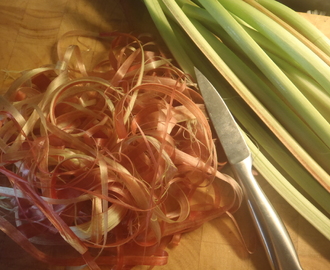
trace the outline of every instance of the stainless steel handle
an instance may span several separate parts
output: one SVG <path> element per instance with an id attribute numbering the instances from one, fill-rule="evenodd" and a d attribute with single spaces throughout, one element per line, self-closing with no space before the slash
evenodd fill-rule
<path id="1" fill-rule="evenodd" d="M 233 165 L 236 174 L 240 181 L 245 194 L 250 212 L 256 225 L 260 236 L 268 257 L 271 266 L 273 270 L 295 270 L 302 269 L 295 248 L 287 231 L 282 221 L 255 179 L 252 173 L 252 161 L 250 157 L 238 163 Z"/>

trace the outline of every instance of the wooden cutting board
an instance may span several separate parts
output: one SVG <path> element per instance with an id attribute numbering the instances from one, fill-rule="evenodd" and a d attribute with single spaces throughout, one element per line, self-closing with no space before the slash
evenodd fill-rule
<path id="1" fill-rule="evenodd" d="M 0 94 L 12 83 L 13 79 L 18 77 L 20 71 L 30 69 L 51 63 L 56 63 L 57 57 L 55 51 L 54 44 L 61 35 L 69 30 L 80 29 L 99 32 L 116 30 L 125 31 L 144 29 L 148 31 L 152 28 L 147 24 L 148 16 L 145 12 L 132 14 L 130 18 L 125 18 L 120 5 L 114 0 L 99 0 L 95 1 L 79 0 L 72 1 L 68 0 L 47 1 L 43 0 L 0 0 Z M 229 217 L 220 218 L 207 223 L 195 231 L 184 235 L 179 245 L 169 250 L 169 261 L 167 265 L 154 269 L 171 270 L 187 269 L 194 270 L 216 269 L 263 270 L 270 269 L 265 253 L 257 237 L 251 220 L 244 205 L 235 216 L 242 231 L 248 246 L 255 246 L 255 251 L 251 256 L 246 250 L 239 237 Z M 304 269 L 309 270 L 330 269 L 330 242 L 326 239 L 277 194 L 275 190 L 259 176 L 258 178 L 261 185 L 285 223 L 292 238 Z M 50 269 L 65 270 L 60 267 L 50 268 L 46 265 L 36 261 L 27 254 L 2 232 L 0 238 L 0 269 L 17 270 L 29 269 L 40 270 Z M 330 17 L 302 14 L 306 17 L 330 37 Z M 84 51 L 84 55 L 89 62 L 96 57 L 97 45 L 81 38 L 80 42 Z M 137 267 L 134 269 L 146 269 L 146 267 Z M 136 0 L 137 10 L 140 4 Z M 134 3 L 130 0 L 124 3 Z"/>

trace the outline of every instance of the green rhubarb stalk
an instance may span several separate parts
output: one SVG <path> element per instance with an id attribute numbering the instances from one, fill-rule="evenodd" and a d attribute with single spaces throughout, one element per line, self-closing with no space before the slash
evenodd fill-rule
<path id="1" fill-rule="evenodd" d="M 277 44 L 291 55 L 301 66 L 305 68 L 307 72 L 327 90 L 330 95 L 330 67 L 313 52 L 295 37 L 290 33 L 267 16 L 258 10 L 243 1 L 222 0 L 218 0 L 219 2 L 201 0 L 202 3 L 207 2 L 207 6 L 211 6 L 215 7 L 219 5 L 236 15 L 268 38 L 274 43 Z M 207 9 L 211 13 L 215 13 L 214 9 Z M 219 22 L 219 16 L 215 19 Z"/>
<path id="2" fill-rule="evenodd" d="M 182 9 L 188 17 L 195 18 L 208 28 L 224 42 L 229 47 L 236 53 L 243 53 L 245 57 L 247 55 L 244 52 L 235 42 L 223 28 L 218 24 L 214 18 L 210 16 L 208 12 L 204 9 L 194 5 L 188 3 L 183 5 Z M 249 26 L 247 26 L 245 22 L 233 14 L 231 15 L 238 21 L 244 29 L 262 49 L 266 50 L 284 59 L 290 59 L 290 63 L 303 72 L 306 72 L 301 67 L 288 53 L 278 46 L 270 41 L 270 40 Z M 251 61 L 246 58 L 243 61 Z M 248 64 L 251 65 L 252 62 Z"/>
<path id="3" fill-rule="evenodd" d="M 314 80 L 289 63 L 279 56 L 269 52 L 267 53 L 273 60 L 285 73 L 289 78 L 299 89 L 308 99 L 313 105 L 324 117 L 330 123 L 330 96 L 325 93 L 323 88 Z"/>
<path id="4" fill-rule="evenodd" d="M 191 21 L 196 28 L 217 53 L 248 88 L 284 127 L 304 148 L 314 159 L 318 163 L 314 163 L 315 166 L 321 165 L 329 174 L 330 170 L 329 166 L 330 162 L 330 152 L 325 152 L 326 146 L 293 111 L 274 93 L 272 88 L 262 78 L 262 74 L 257 75 L 254 71 L 237 56 L 217 38 L 196 20 L 191 19 Z M 304 133 L 304 137 L 300 135 Z"/>
<path id="5" fill-rule="evenodd" d="M 275 44 L 272 43 L 258 32 L 246 26 L 242 25 L 245 30 L 272 59 L 274 62 L 274 58 L 279 59 L 275 63 L 282 69 L 289 78 L 308 99 L 313 105 L 323 116 L 330 123 L 330 115 L 329 111 L 330 97 L 326 92 L 316 81 L 306 74 L 299 64 L 298 64 L 283 50 Z M 225 43 L 229 46 L 234 49 L 235 52 L 243 52 L 232 39 L 216 22 L 213 18 L 209 16 L 207 11 L 201 8 L 189 4 L 182 7 L 182 9 L 188 17 L 195 18 L 207 27 Z M 286 60 L 290 59 L 290 63 Z M 284 63 L 281 65 L 278 63 Z"/>
<path id="6" fill-rule="evenodd" d="M 280 94 L 282 98 L 284 98 L 296 112 L 326 144 L 328 149 L 330 149 L 330 125 L 324 118 L 312 105 L 308 100 L 286 76 L 279 68 L 257 44 L 246 32 L 242 27 L 219 2 L 203 0 L 198 0 L 210 14 L 228 33 L 240 46 L 251 59 L 274 85 Z M 232 9 L 233 13 L 238 10 L 243 13 L 240 7 L 241 4 L 245 4 L 249 9 L 243 11 L 246 13 L 250 12 L 255 16 L 262 15 L 269 19 L 267 17 L 244 2 L 240 1 L 233 1 L 221 0 L 221 2 L 225 2 L 228 8 Z M 275 27 L 272 23 L 268 23 L 267 27 Z M 286 32 L 283 28 L 281 32 Z M 330 81 L 329 83 L 329 92 L 330 90 Z M 297 44 L 302 42 L 296 41 Z"/>
<path id="7" fill-rule="evenodd" d="M 330 41 L 328 37 L 314 25 L 296 12 L 287 6 L 277 1 L 271 0 L 255 0 L 276 15 L 296 29 L 307 38 L 321 49 L 328 55 L 330 56 Z"/>
<path id="8" fill-rule="evenodd" d="M 286 29 L 288 31 L 298 39 L 306 46 L 310 49 L 321 59 L 328 65 L 330 65 L 330 59 L 328 55 L 317 46 L 310 40 L 306 37 L 303 35 L 293 27 L 284 21 L 273 13 L 271 11 L 260 4 L 255 0 L 242 0 L 244 1 L 250 5 L 257 9 L 263 13 L 279 25 Z"/>

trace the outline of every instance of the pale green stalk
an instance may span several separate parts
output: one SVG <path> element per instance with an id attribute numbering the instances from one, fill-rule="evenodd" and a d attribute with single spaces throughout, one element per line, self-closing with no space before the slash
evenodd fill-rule
<path id="1" fill-rule="evenodd" d="M 219 25 L 216 20 L 212 18 L 206 10 L 195 5 L 189 3 L 182 5 L 182 10 L 186 13 L 188 17 L 194 18 L 198 20 L 209 28 L 219 37 L 232 48 L 235 48 L 236 51 L 242 51 L 239 47 Z M 306 74 L 308 74 L 301 66 L 301 65 L 294 60 L 288 53 L 277 45 L 273 43 L 267 38 L 249 26 L 243 21 L 238 17 L 232 14 L 235 19 L 239 22 L 244 29 L 262 49 L 267 51 L 287 61 L 289 58 L 291 66 L 292 65 L 297 69 Z M 317 99 L 316 95 L 318 95 L 316 91 L 315 95 L 316 100 Z M 323 92 L 327 91 L 322 88 Z M 325 120 L 329 121 L 328 119 Z M 321 95 L 324 96 L 324 94 Z"/>
<path id="2" fill-rule="evenodd" d="M 314 80 L 310 76 L 306 76 L 306 73 L 300 67 L 288 54 L 275 44 L 272 43 L 266 38 L 254 30 L 248 27 L 241 25 L 245 30 L 273 60 L 278 59 L 275 63 L 282 69 L 287 76 L 308 99 L 329 123 L 330 121 L 330 113 L 329 111 L 330 97 L 322 87 Z M 213 18 L 209 16 L 207 11 L 201 8 L 189 4 L 182 7 L 182 9 L 188 17 L 191 17 L 196 19 L 205 25 L 225 43 L 237 52 L 242 51 L 233 40 L 216 22 Z M 227 56 L 224 53 L 222 57 Z M 290 64 L 288 63 L 288 59 L 290 60 Z M 228 61 L 226 61 L 227 65 Z"/>
<path id="3" fill-rule="evenodd" d="M 276 44 L 275 44 L 268 39 L 259 32 L 252 29 L 243 25 L 242 26 L 244 29 L 256 42 L 263 50 L 266 50 L 272 53 L 277 56 L 289 61 L 294 66 L 307 74 L 305 70 L 301 67 L 301 65 L 294 60 L 288 53 Z"/>
<path id="4" fill-rule="evenodd" d="M 312 105 L 308 100 L 286 76 L 279 68 L 257 44 L 246 32 L 242 27 L 219 2 L 216 1 L 200 0 L 199 1 L 210 14 L 228 33 L 241 47 L 250 58 L 259 68 L 274 85 L 280 94 L 292 107 L 296 112 L 324 142 L 330 150 L 330 125 L 324 118 Z M 236 1 L 229 1 L 233 6 Z M 240 5 L 245 2 L 239 1 Z M 254 9 L 249 5 L 245 3 L 250 8 Z M 248 10 L 245 11 L 247 14 Z M 226 2 L 228 6 L 230 5 Z"/>
<path id="5" fill-rule="evenodd" d="M 258 32 L 246 26 L 242 25 L 245 30 L 272 59 L 274 62 L 274 58 L 278 59 L 275 63 L 280 67 L 289 78 L 308 99 L 313 105 L 323 116 L 330 123 L 330 113 L 329 111 L 330 97 L 324 88 L 321 87 L 316 81 L 306 74 L 299 64 L 294 61 L 287 53 L 275 44 L 272 43 L 266 38 Z M 204 24 L 225 43 L 226 43 L 232 48 L 237 51 L 242 51 L 226 32 L 216 24 L 215 20 L 209 16 L 206 10 L 190 5 L 184 5 L 182 9 L 187 15 L 197 19 Z"/>
<path id="6" fill-rule="evenodd" d="M 330 123 L 330 96 L 325 93 L 323 88 L 314 80 L 310 77 L 305 74 L 277 55 L 267 52 L 268 54 L 273 60 L 287 75 L 290 79 L 300 90 L 310 101 L 314 106 L 324 117 Z"/>
<path id="7" fill-rule="evenodd" d="M 256 1 L 286 22 L 297 30 L 311 41 L 328 55 L 330 56 L 330 41 L 328 37 L 314 25 L 296 12 L 287 6 L 277 1 L 271 0 L 256 0 Z"/>
<path id="8" fill-rule="evenodd" d="M 197 6 L 190 4 L 186 4 L 182 6 L 182 9 L 188 17 L 197 19 L 199 21 L 208 28 L 224 42 L 229 47 L 233 50 L 237 52 L 241 52 L 245 55 L 244 51 L 241 49 L 229 35 L 206 10 Z M 283 50 L 278 46 L 262 35 L 258 32 L 251 28 L 245 25 L 246 23 L 236 16 L 232 14 L 232 15 L 241 25 L 244 29 L 255 41 L 259 46 L 281 57 L 290 58 L 295 63 L 293 59 Z M 297 63 L 295 66 L 300 67 Z"/>
<path id="9" fill-rule="evenodd" d="M 308 73 L 317 81 L 330 93 L 330 67 L 313 52 L 294 36 L 263 13 L 243 1 L 222 0 L 218 0 L 222 6 L 245 21 L 254 28 L 271 40 L 273 43 L 277 44 L 291 55 L 301 66 L 305 68 Z M 208 2 L 211 7 L 210 3 L 214 3 L 216 2 L 203 0 L 201 3 Z M 210 13 L 214 13 L 214 10 L 207 9 Z"/>
<path id="10" fill-rule="evenodd" d="M 328 65 L 330 65 L 330 57 L 323 51 L 312 42 L 293 27 L 279 17 L 277 16 L 269 10 L 254 0 L 244 0 L 244 2 L 245 2 L 252 6 L 264 14 L 280 26 L 287 30 L 290 33 L 299 40 L 314 53 Z"/>
<path id="11" fill-rule="evenodd" d="M 315 165 L 320 164 L 329 174 L 330 170 L 329 166 L 330 162 L 330 152 L 325 152 L 326 147 L 324 144 L 294 112 L 274 93 L 272 88 L 263 79 L 263 74 L 257 74 L 217 38 L 197 21 L 193 19 L 191 21 L 196 28 L 217 53 L 248 88 L 263 104 L 284 127 L 285 129 L 289 131 L 298 142 L 316 161 Z M 300 135 L 304 133 L 304 137 Z"/>

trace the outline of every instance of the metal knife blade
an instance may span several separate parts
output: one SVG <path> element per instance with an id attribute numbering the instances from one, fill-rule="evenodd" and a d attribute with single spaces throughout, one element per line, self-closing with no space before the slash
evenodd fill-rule
<path id="1" fill-rule="evenodd" d="M 240 182 L 245 195 L 249 211 L 253 219 L 266 252 L 270 265 L 273 270 L 302 270 L 295 248 L 287 231 L 282 221 L 252 174 L 252 160 L 250 151 L 240 130 L 237 124 L 219 93 L 217 91 L 202 73 L 195 68 L 196 78 L 206 106 L 207 111 L 229 162 L 232 166 L 237 178 Z"/>
<path id="2" fill-rule="evenodd" d="M 215 88 L 199 70 L 195 68 L 195 72 L 198 84 L 206 106 L 208 114 L 213 124 L 215 130 L 224 150 L 230 164 L 235 164 L 245 159 L 250 155 L 250 151 L 237 124 L 222 98 Z"/>

